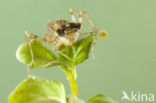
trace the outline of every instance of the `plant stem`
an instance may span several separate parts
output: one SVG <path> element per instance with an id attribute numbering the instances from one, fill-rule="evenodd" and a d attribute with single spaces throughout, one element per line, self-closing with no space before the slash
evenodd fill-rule
<path id="1" fill-rule="evenodd" d="M 69 78 L 71 90 L 71 94 L 74 95 L 78 96 L 78 90 L 76 80 L 75 78 L 71 78 L 70 80 Z"/>
<path id="2" fill-rule="evenodd" d="M 70 84 L 71 92 L 72 95 L 78 96 L 78 90 L 77 86 L 76 79 L 77 76 L 75 67 L 73 68 L 62 68 L 64 71 L 65 72 Z"/>

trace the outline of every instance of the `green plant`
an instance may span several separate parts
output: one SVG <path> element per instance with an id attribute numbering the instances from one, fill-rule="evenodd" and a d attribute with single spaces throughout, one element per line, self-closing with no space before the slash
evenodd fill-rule
<path id="1" fill-rule="evenodd" d="M 76 82 L 77 75 L 75 66 L 83 62 L 88 58 L 91 51 L 92 45 L 93 47 L 93 42 L 96 38 L 96 37 L 92 35 L 88 35 L 78 39 L 73 45 L 69 46 L 68 47 L 63 45 L 59 46 L 58 50 L 62 53 L 71 58 L 71 59 L 68 58 L 58 53 L 55 53 L 45 47 L 40 41 L 34 40 L 30 41 L 30 43 L 26 42 L 20 45 L 17 50 L 16 55 L 18 60 L 28 66 L 28 68 L 34 69 L 45 68 L 49 68 L 54 66 L 58 66 L 65 72 L 66 76 L 69 81 L 71 88 L 71 96 L 67 98 L 66 98 L 63 84 L 61 82 L 44 79 L 40 77 L 32 75 L 29 74 L 27 78 L 21 83 L 17 86 L 17 88 L 13 91 L 9 97 L 9 103 L 84 103 L 84 101 L 79 99 L 78 96 L 78 90 Z M 116 103 L 108 97 L 100 94 L 89 99 L 88 103 Z M 102 33 L 98 35 L 105 36 L 106 36 L 105 32 L 99 32 Z M 33 59 L 30 48 L 30 44 L 31 46 L 32 51 L 33 55 Z M 93 34 L 95 33 L 94 31 Z"/>

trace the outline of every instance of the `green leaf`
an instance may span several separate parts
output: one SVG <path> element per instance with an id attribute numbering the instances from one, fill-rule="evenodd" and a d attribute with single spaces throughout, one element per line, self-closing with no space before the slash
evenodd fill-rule
<path id="1" fill-rule="evenodd" d="M 59 65 L 63 65 L 66 63 L 57 61 L 57 58 L 54 53 L 53 53 L 48 49 L 41 44 L 42 43 L 36 40 L 32 40 L 34 41 L 31 41 L 31 46 L 33 54 L 33 60 L 32 62 L 32 57 L 28 43 L 24 43 L 19 46 L 16 52 L 16 56 L 19 61 L 25 64 L 29 64 L 27 65 L 31 68 L 47 68 L 53 66 Z"/>
<path id="2" fill-rule="evenodd" d="M 68 65 L 64 65 L 65 66 L 65 68 L 68 68 L 69 65 L 69 68 L 73 68 L 74 67 L 73 55 L 75 55 L 73 54 L 72 46 L 69 46 L 68 47 L 63 45 L 59 47 L 59 51 L 61 52 L 57 54 L 59 55 L 59 58 L 58 59 L 59 59 L 59 61 L 61 61 L 61 62 L 66 62 Z M 60 54 L 61 53 L 61 54 Z M 65 55 L 65 56 L 64 56 Z"/>
<path id="3" fill-rule="evenodd" d="M 95 96 L 90 99 L 89 99 L 88 103 L 117 103 L 108 97 L 100 94 L 99 94 Z"/>
<path id="4" fill-rule="evenodd" d="M 73 95 L 68 98 L 67 99 L 67 103 L 86 103 L 84 101 L 80 100 L 77 96 Z"/>
<path id="5" fill-rule="evenodd" d="M 89 36 L 82 38 L 78 39 L 76 43 L 71 46 L 67 47 L 68 46 L 63 46 L 59 47 L 59 51 L 63 54 L 66 55 L 67 57 L 64 56 L 60 54 L 59 55 L 59 60 L 63 62 L 64 61 L 71 67 L 69 68 L 73 68 L 73 66 L 78 64 L 86 60 L 89 56 L 90 51 L 93 41 L 93 36 Z M 66 58 L 68 57 L 69 57 L 70 58 Z"/>
<path id="6" fill-rule="evenodd" d="M 49 80 L 43 79 L 39 77 L 34 76 L 30 76 L 20 84 L 12 93 L 9 97 L 9 103 L 65 103 L 66 99 L 65 101 L 65 94 L 64 87 L 60 82 Z"/>
<path id="7" fill-rule="evenodd" d="M 73 45 L 74 57 L 74 62 L 75 60 L 74 64 L 76 65 L 86 60 L 89 56 L 90 51 L 93 41 L 93 36 L 88 36 L 88 37 L 80 39 Z"/>

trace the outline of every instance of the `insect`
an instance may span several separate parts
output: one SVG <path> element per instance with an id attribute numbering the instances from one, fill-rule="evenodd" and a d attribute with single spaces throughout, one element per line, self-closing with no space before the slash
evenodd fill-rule
<path id="1" fill-rule="evenodd" d="M 74 14 L 74 10 L 71 8 L 69 8 L 69 12 L 71 16 L 72 22 L 70 22 L 66 20 L 58 20 L 51 22 L 53 21 L 49 21 L 47 25 L 47 28 L 44 38 L 38 36 L 31 33 L 26 33 L 26 38 L 29 42 L 30 40 L 28 39 L 32 38 L 46 43 L 50 45 L 52 45 L 53 49 L 62 55 L 69 59 L 70 59 L 69 57 L 57 50 L 57 47 L 62 45 L 69 46 L 74 44 L 80 36 L 86 35 L 94 35 L 96 39 L 99 32 L 102 32 L 96 28 L 93 22 L 87 12 L 83 10 L 80 10 L 79 14 L 78 15 L 79 20 L 77 21 L 75 16 Z M 93 30 L 93 32 L 87 33 L 83 33 L 83 35 L 82 34 L 81 32 L 82 28 L 83 19 L 83 15 L 85 15 L 88 20 L 89 25 L 90 25 Z M 31 50 L 31 46 L 30 44 L 30 48 Z M 94 43 L 95 45 L 95 42 Z"/>

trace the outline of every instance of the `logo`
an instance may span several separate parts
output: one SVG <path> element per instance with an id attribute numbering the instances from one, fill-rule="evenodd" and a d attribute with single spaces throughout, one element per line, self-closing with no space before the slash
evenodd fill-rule
<path id="1" fill-rule="evenodd" d="M 147 102 L 153 102 L 154 100 L 154 94 L 150 93 L 149 94 L 145 93 L 137 92 L 131 91 L 129 94 L 124 91 L 122 91 L 122 95 L 123 95 L 121 98 L 122 102 L 123 100 L 132 101 L 144 102 L 142 101 Z"/>

